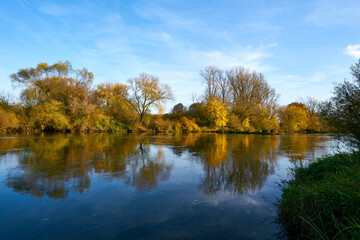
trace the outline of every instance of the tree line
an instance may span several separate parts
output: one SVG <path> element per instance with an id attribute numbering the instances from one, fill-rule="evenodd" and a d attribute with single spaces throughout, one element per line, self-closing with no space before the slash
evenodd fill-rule
<path id="1" fill-rule="evenodd" d="M 0 98 L 0 129 L 4 130 L 47 131 L 140 131 L 150 130 L 175 132 L 188 131 L 219 131 L 242 132 L 274 133 L 285 132 L 303 132 L 330 131 L 327 122 L 320 115 L 320 101 L 310 98 L 284 106 L 278 104 L 278 94 L 268 83 L 263 74 L 243 67 L 238 67 L 226 70 L 213 66 L 209 66 L 200 71 L 200 76 L 205 86 L 204 94 L 198 99 L 193 99 L 193 103 L 189 106 L 185 106 L 181 103 L 176 104 L 169 113 L 162 114 L 164 104 L 168 101 L 174 99 L 170 86 L 161 83 L 158 77 L 148 74 L 142 73 L 137 77 L 129 79 L 126 84 L 122 83 L 103 83 L 93 86 L 94 74 L 86 69 L 74 69 L 71 62 L 59 62 L 52 65 L 40 63 L 35 67 L 20 69 L 10 77 L 15 86 L 21 89 L 19 100 L 15 103 L 3 94 Z M 156 107 L 161 114 L 150 114 Z"/>

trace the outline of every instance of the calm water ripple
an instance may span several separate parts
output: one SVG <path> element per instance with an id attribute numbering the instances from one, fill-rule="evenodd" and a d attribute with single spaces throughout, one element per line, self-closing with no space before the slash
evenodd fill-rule
<path id="1" fill-rule="evenodd" d="M 332 137 L 325 135 L 294 135 L 274 136 L 227 134 L 196 134 L 183 136 L 99 134 L 89 135 L 58 135 L 46 136 L 0 136 L 0 235 L 2 239 L 258 239 L 276 239 L 279 228 L 273 221 L 277 214 L 273 205 L 269 203 L 281 195 L 276 182 L 287 177 L 287 169 L 291 166 L 293 161 L 311 160 L 318 156 L 332 152 L 336 144 Z"/>

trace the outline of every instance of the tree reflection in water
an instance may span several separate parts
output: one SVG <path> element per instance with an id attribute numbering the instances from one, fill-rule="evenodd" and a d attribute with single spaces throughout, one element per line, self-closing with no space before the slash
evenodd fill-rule
<path id="1" fill-rule="evenodd" d="M 205 158 L 206 163 L 204 166 L 205 175 L 200 187 L 203 192 L 210 195 L 215 194 L 220 191 L 229 192 L 235 194 L 242 194 L 262 188 L 263 184 L 269 175 L 274 173 L 274 165 L 277 159 L 277 149 L 279 141 L 279 136 L 241 135 L 237 136 L 233 135 L 214 135 L 209 137 L 213 138 L 212 145 L 204 145 L 204 149 L 208 157 Z"/>
<path id="2" fill-rule="evenodd" d="M 184 136 L 172 136 L 160 135 L 156 136 L 103 134 L 89 135 L 83 135 L 61 135 L 48 137 L 44 136 L 33 138 L 0 138 L 0 161 L 4 155 L 11 154 L 17 157 L 17 165 L 8 172 L 7 179 L 7 186 L 17 192 L 29 194 L 38 197 L 46 196 L 53 199 L 64 199 L 71 193 L 81 193 L 90 188 L 92 177 L 101 177 L 109 181 L 118 180 L 122 181 L 129 186 L 135 187 L 138 191 L 144 191 L 156 188 L 160 181 L 167 181 L 174 166 L 172 161 L 177 161 L 185 152 L 187 158 L 191 161 L 201 165 L 203 169 L 202 176 L 200 183 L 196 182 L 203 194 L 212 195 L 222 191 L 234 194 L 242 194 L 261 189 L 268 176 L 274 173 L 274 169 L 279 155 L 284 153 L 287 157 L 298 156 L 305 157 L 313 146 L 327 139 L 308 136 L 274 136 L 226 134 L 196 134 Z M 173 155 L 169 157 L 164 157 L 164 151 Z"/>
<path id="3" fill-rule="evenodd" d="M 25 139 L 12 139 L 12 146 L 16 146 L 24 150 L 16 152 L 18 160 L 18 166 L 8 173 L 7 182 L 7 186 L 13 188 L 14 191 L 22 193 L 29 193 L 34 196 L 40 197 L 47 196 L 53 199 L 64 199 L 68 196 L 69 192 L 80 193 L 90 188 L 91 175 L 104 176 L 109 180 L 117 179 L 122 180 L 129 184 L 136 186 L 137 189 L 142 190 L 156 187 L 158 177 L 163 180 L 168 176 L 171 169 L 171 165 L 166 165 L 163 160 L 161 148 L 153 149 L 159 153 L 154 157 L 150 157 L 149 145 L 143 146 L 142 138 L 123 137 L 103 134 L 105 135 L 85 135 L 66 137 L 45 137 Z"/>

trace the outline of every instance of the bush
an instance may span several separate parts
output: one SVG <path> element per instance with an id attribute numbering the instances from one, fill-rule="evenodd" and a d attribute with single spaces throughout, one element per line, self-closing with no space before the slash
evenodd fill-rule
<path id="1" fill-rule="evenodd" d="M 161 131 L 172 131 L 174 123 L 172 121 L 164 119 L 161 117 L 154 117 L 151 122 L 149 126 L 152 130 Z"/>
<path id="2" fill-rule="evenodd" d="M 235 114 L 231 113 L 229 116 L 229 119 L 227 127 L 232 131 L 244 131 L 244 128 L 242 124 L 241 123 L 240 119 Z"/>
<path id="3" fill-rule="evenodd" d="M 0 109 L 0 130 L 2 130 L 15 129 L 19 127 L 19 122 L 15 114 L 9 111 L 7 111 Z"/>
<path id="4" fill-rule="evenodd" d="M 181 127 L 183 131 L 193 132 L 200 131 L 200 130 L 199 126 L 195 123 L 195 120 L 186 118 L 187 117 L 182 117 L 180 120 Z"/>
<path id="5" fill-rule="evenodd" d="M 205 111 L 205 115 L 208 120 L 210 123 L 210 127 L 215 130 L 222 129 L 227 125 L 228 119 L 228 111 L 227 111 L 225 103 L 221 102 L 221 100 L 217 98 L 214 97 L 209 99 L 206 104 Z"/>
<path id="6" fill-rule="evenodd" d="M 281 222 L 283 223 L 290 236 L 302 238 L 307 237 L 315 239 L 360 239 L 360 152 L 356 152 L 349 154 L 338 154 L 333 156 L 321 158 L 316 162 L 312 163 L 307 166 L 299 165 L 293 171 L 293 178 L 288 181 L 284 181 L 282 187 L 282 196 L 278 203 L 279 214 Z"/>
<path id="7" fill-rule="evenodd" d="M 35 129 L 45 130 L 52 131 L 64 131 L 70 129 L 70 124 L 67 118 L 64 113 L 64 108 L 63 104 L 57 101 L 52 100 L 52 101 L 47 102 L 42 105 L 36 106 L 31 110 L 30 115 L 30 119 Z"/>

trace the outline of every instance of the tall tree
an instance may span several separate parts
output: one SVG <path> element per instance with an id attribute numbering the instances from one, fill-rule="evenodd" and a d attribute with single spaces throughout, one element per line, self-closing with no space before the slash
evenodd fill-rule
<path id="1" fill-rule="evenodd" d="M 229 90 L 230 92 L 229 83 L 227 77 L 224 71 L 224 70 L 214 66 L 209 66 L 205 68 L 206 69 L 200 71 L 200 76 L 202 77 L 203 81 L 206 85 L 205 95 L 205 99 L 208 100 L 215 97 L 219 98 L 223 103 L 224 103 L 228 102 L 229 98 Z"/>
<path id="2" fill-rule="evenodd" d="M 150 113 L 150 109 L 153 107 L 161 108 L 164 103 L 168 100 L 173 100 L 173 95 L 171 89 L 168 85 L 159 83 L 159 79 L 156 77 L 145 73 L 141 73 L 138 78 L 133 78 L 128 80 L 129 84 L 129 89 L 132 93 L 132 96 L 128 97 L 127 99 L 131 106 L 132 106 L 139 116 L 140 122 L 142 122 L 144 117 L 147 113 Z"/>
<path id="3" fill-rule="evenodd" d="M 274 115 L 276 110 L 278 95 L 273 88 L 271 88 L 265 79 L 263 74 L 255 72 L 251 72 L 247 69 L 242 67 L 239 67 L 229 70 L 226 72 L 230 87 L 231 95 L 232 108 L 233 112 L 237 114 L 241 119 L 246 117 L 246 113 L 255 106 L 259 105 L 267 107 L 269 110 L 271 115 Z"/>
<path id="4" fill-rule="evenodd" d="M 105 113 L 109 116 L 118 121 L 128 122 L 136 118 L 136 114 L 134 110 L 126 99 L 128 98 L 128 86 L 124 84 L 116 83 L 102 83 L 97 86 L 95 93 L 95 97 L 97 98 L 99 107 L 105 110 Z"/>

